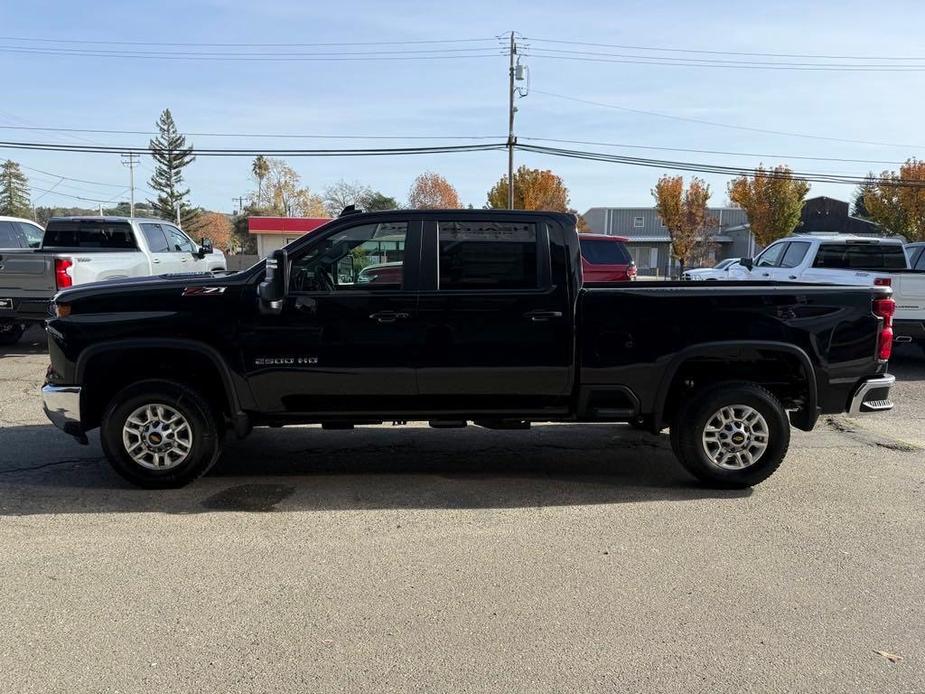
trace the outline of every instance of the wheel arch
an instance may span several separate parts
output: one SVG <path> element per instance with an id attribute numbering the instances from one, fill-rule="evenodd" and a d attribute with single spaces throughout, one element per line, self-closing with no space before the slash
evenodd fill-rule
<path id="1" fill-rule="evenodd" d="M 87 429 L 98 425 L 105 403 L 118 389 L 138 380 L 153 378 L 171 379 L 187 385 L 206 386 L 213 401 L 229 418 L 237 433 L 246 432 L 248 426 L 231 370 L 222 355 L 211 346 L 198 341 L 176 338 L 146 338 L 108 341 L 90 346 L 82 352 L 75 366 L 75 381 L 85 387 L 81 400 L 82 419 L 86 419 Z M 133 372 L 139 366 L 145 370 Z M 179 368 L 170 368 L 179 362 Z M 94 392 L 94 387 L 99 388 L 99 392 Z"/>
<path id="2" fill-rule="evenodd" d="M 818 385 L 814 366 L 808 354 L 797 345 L 772 341 L 718 341 L 689 347 L 675 355 L 664 371 L 657 390 L 653 408 L 654 427 L 656 431 L 667 425 L 672 413 L 672 397 L 679 385 L 678 380 L 685 374 L 685 368 L 695 364 L 703 364 L 718 360 L 725 364 L 741 365 L 752 361 L 771 361 L 783 358 L 785 363 L 797 365 L 806 387 L 800 389 L 805 397 L 805 405 L 790 415 L 791 423 L 798 428 L 807 431 L 812 429 L 818 417 Z M 727 380 L 743 380 L 740 374 Z M 762 379 L 758 378 L 753 381 L 764 386 Z"/>

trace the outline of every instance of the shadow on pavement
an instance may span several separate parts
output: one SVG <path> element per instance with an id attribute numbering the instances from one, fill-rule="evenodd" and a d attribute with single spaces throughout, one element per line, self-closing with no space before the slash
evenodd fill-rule
<path id="1" fill-rule="evenodd" d="M 245 441 L 227 440 L 223 460 L 204 478 L 180 490 L 147 491 L 131 487 L 111 471 L 94 436 L 89 447 L 81 447 L 49 426 L 8 427 L 1 430 L 4 441 L 0 455 L 0 515 L 83 513 L 159 512 L 181 514 L 223 511 L 255 512 L 384 509 L 490 509 L 745 497 L 752 492 L 711 490 L 697 485 L 674 460 L 665 438 L 643 434 L 621 425 L 549 426 L 516 432 L 489 431 L 472 427 L 462 430 L 435 430 L 427 428 L 361 428 L 351 431 L 323 431 L 315 426 L 257 431 Z M 43 462 L 20 459 L 9 452 L 34 450 L 53 440 L 54 451 L 45 451 Z"/>
<path id="2" fill-rule="evenodd" d="M 46 354 L 48 349 L 47 338 L 42 325 L 35 324 L 28 327 L 20 340 L 14 345 L 0 345 L 0 358 L 7 356 L 16 356 L 25 355 Z"/>

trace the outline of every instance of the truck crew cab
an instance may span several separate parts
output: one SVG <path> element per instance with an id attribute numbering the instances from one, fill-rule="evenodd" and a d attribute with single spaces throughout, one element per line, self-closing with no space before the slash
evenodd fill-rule
<path id="1" fill-rule="evenodd" d="M 48 330 L 51 363 L 44 389 L 45 411 L 55 424 L 85 443 L 87 431 L 100 427 L 103 450 L 119 474 L 144 487 L 182 486 L 206 472 L 219 457 L 226 430 L 243 438 L 253 427 L 314 423 L 333 429 L 392 421 L 427 420 L 434 426 L 529 427 L 532 422 L 629 422 L 657 433 L 670 426 L 673 451 L 688 471 L 709 484 L 725 487 L 753 486 L 773 473 L 787 453 L 791 425 L 810 431 L 821 413 L 889 410 L 892 299 L 889 287 L 834 287 L 815 284 L 658 282 L 597 285 L 585 283 L 574 216 L 556 213 L 483 210 L 413 210 L 343 215 L 246 271 L 220 277 L 145 278 L 72 288 L 57 294 Z M 362 274 L 371 265 L 399 271 Z"/>

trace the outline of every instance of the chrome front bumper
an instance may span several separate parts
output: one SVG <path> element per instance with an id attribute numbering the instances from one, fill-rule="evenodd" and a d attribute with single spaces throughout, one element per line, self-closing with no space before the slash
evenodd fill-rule
<path id="1" fill-rule="evenodd" d="M 851 415 L 886 411 L 893 408 L 893 403 L 889 397 L 889 392 L 895 381 L 895 376 L 887 374 L 880 377 L 869 379 L 860 385 L 852 398 L 849 409 Z"/>
<path id="2" fill-rule="evenodd" d="M 65 386 L 45 385 L 42 389 L 43 401 L 45 414 L 54 425 L 67 433 L 80 438 L 85 436 L 81 425 L 80 406 L 80 400 L 81 388 L 77 386 Z"/>

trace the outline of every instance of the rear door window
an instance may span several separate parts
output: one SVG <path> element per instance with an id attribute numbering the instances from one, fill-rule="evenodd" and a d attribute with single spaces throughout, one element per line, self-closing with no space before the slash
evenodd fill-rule
<path id="1" fill-rule="evenodd" d="M 788 246 L 786 252 L 784 253 L 780 263 L 780 267 L 785 268 L 793 268 L 799 266 L 803 261 L 810 247 L 810 242 L 791 242 Z"/>
<path id="2" fill-rule="evenodd" d="M 628 251 L 622 242 L 599 239 L 584 239 L 579 236 L 582 255 L 587 262 L 597 265 L 629 265 L 632 261 Z"/>
<path id="3" fill-rule="evenodd" d="M 149 248 L 152 253 L 162 253 L 170 251 L 170 247 L 163 228 L 160 224 L 152 223 L 141 223 L 141 227 Z"/>
<path id="4" fill-rule="evenodd" d="M 499 289 L 503 290 L 534 289 L 539 287 L 539 271 L 538 232 L 536 223 L 519 222 L 466 221 L 447 220 L 439 222 L 438 237 L 438 286 L 440 290 L 464 290 Z"/>
<path id="5" fill-rule="evenodd" d="M 925 269 L 925 247 L 917 248 L 907 249 L 909 260 L 909 267 L 918 270 Z"/>
<path id="6" fill-rule="evenodd" d="M 14 227 L 18 227 L 23 237 L 25 243 L 25 247 L 36 249 L 40 247 L 44 233 L 44 230 L 39 226 L 24 222 L 13 222 Z"/>
<path id="7" fill-rule="evenodd" d="M 869 270 L 884 270 L 903 269 L 907 268 L 907 261 L 903 247 L 899 244 L 867 243 L 841 243 L 839 244 L 824 244 L 820 246 L 813 264 L 813 268 Z"/>
<path id="8" fill-rule="evenodd" d="M 130 225 L 126 222 L 111 222 L 100 220 L 67 220 L 57 221 L 51 220 L 46 228 L 43 243 L 45 248 L 66 247 L 95 248 L 117 250 L 138 250 Z"/>

